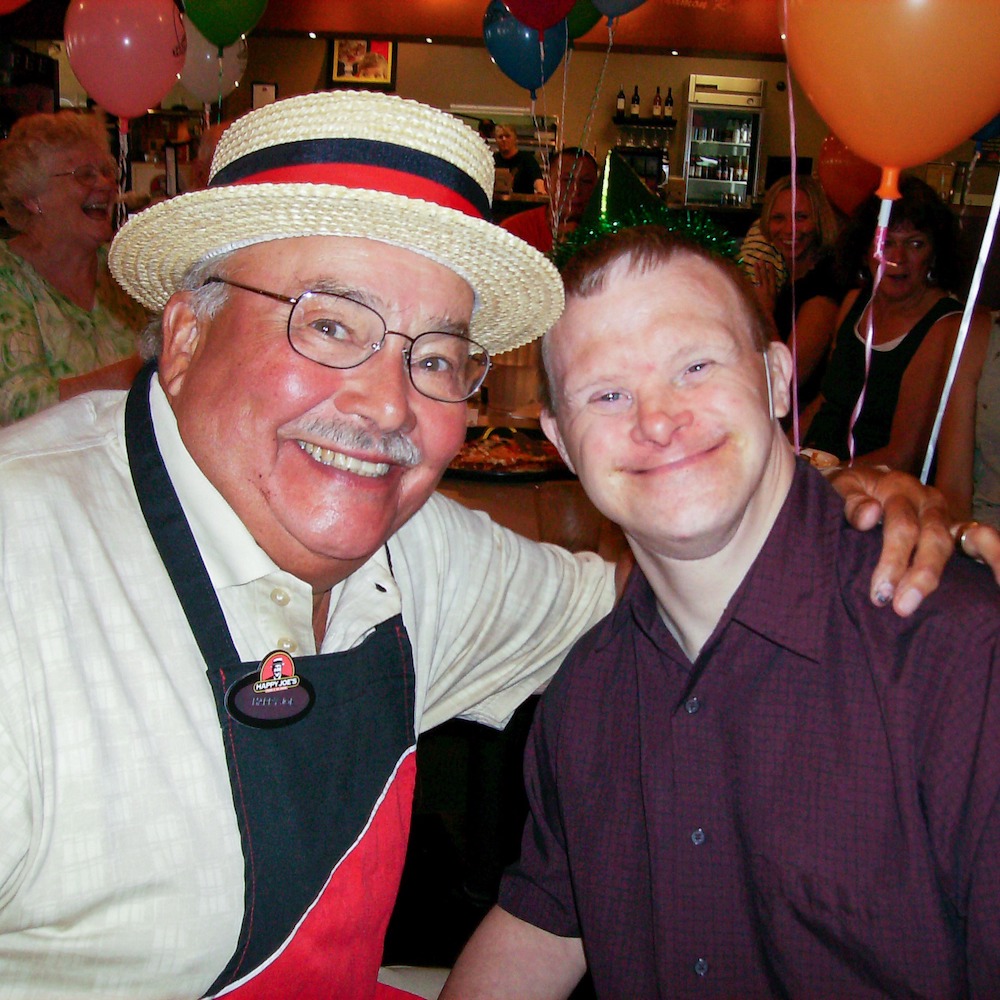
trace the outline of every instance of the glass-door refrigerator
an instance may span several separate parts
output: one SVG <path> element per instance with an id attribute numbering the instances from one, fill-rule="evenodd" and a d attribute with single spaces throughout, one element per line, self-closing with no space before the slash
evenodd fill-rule
<path id="1" fill-rule="evenodd" d="M 686 122 L 684 168 L 686 205 L 749 206 L 758 195 L 761 127 L 765 88 L 765 80 L 692 74 L 689 81 Z"/>

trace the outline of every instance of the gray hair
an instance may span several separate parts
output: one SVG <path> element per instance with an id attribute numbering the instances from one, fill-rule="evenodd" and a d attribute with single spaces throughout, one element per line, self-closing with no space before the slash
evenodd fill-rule
<path id="1" fill-rule="evenodd" d="M 6 140 L 0 143 L 0 207 L 12 227 L 20 232 L 27 226 L 31 215 L 24 202 L 41 194 L 49 182 L 52 158 L 65 150 L 92 144 L 100 147 L 107 161 L 114 164 L 103 115 L 65 110 L 58 112 L 27 115 L 15 121 Z"/>
<path id="2" fill-rule="evenodd" d="M 228 299 L 228 286 L 218 283 L 207 283 L 210 277 L 225 277 L 226 265 L 233 251 L 200 260 L 186 271 L 176 291 L 190 292 L 189 301 L 199 321 L 214 319 Z M 139 336 L 139 353 L 145 362 L 159 357 L 163 347 L 162 310 L 153 317 Z"/>

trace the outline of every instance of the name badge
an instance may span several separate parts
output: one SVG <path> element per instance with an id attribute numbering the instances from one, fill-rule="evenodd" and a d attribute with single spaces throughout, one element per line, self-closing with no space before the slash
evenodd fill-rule
<path id="1" fill-rule="evenodd" d="M 263 659 L 258 670 L 249 674 L 234 684 L 228 691 L 225 698 L 226 708 L 231 717 L 245 725 L 257 728 L 274 728 L 289 725 L 303 718 L 312 708 L 315 696 L 313 688 L 306 679 L 297 673 L 293 657 L 283 650 L 274 650 Z"/>

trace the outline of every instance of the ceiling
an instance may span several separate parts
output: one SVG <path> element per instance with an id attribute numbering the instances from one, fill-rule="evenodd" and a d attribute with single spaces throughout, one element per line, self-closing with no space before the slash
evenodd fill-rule
<path id="1" fill-rule="evenodd" d="M 750 55 L 780 57 L 782 50 L 778 34 L 778 12 L 781 0 L 647 0 L 615 21 L 614 47 L 618 51 L 658 52 L 675 49 L 684 54 Z M 357 34 L 403 40 L 420 40 L 429 36 L 436 40 L 466 44 L 482 43 L 482 20 L 487 4 L 484 0 L 271 0 L 254 34 Z M 23 39 L 60 38 L 68 0 L 33 0 L 0 19 L 0 38 Z M 608 43 L 608 23 L 603 19 L 574 43 L 579 48 L 605 48 Z"/>

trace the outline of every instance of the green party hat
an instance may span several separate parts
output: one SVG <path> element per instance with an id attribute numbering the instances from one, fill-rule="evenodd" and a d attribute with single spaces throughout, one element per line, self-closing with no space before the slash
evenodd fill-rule
<path id="1" fill-rule="evenodd" d="M 553 248 L 549 256 L 559 268 L 577 252 L 600 237 L 632 226 L 654 224 L 685 235 L 718 255 L 736 258 L 739 242 L 722 226 L 700 211 L 685 209 L 670 209 L 647 187 L 645 183 L 620 155 L 612 149 L 607 155 L 601 180 L 590 199 L 577 228 Z"/>

